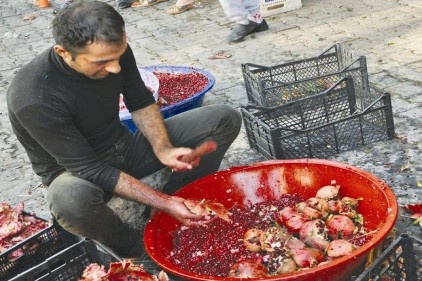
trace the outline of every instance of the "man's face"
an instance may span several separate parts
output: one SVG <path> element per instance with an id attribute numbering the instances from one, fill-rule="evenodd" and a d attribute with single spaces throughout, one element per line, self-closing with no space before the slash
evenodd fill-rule
<path id="1" fill-rule="evenodd" d="M 118 45 L 114 44 L 109 44 L 102 42 L 95 42 L 86 46 L 80 50 L 78 54 L 74 56 L 59 45 L 55 45 L 55 50 L 64 60 L 66 64 L 76 71 L 92 79 L 103 79 L 111 73 L 118 74 L 121 70 L 119 59 L 125 51 L 127 47 L 126 39 L 124 39 L 122 44 Z"/>

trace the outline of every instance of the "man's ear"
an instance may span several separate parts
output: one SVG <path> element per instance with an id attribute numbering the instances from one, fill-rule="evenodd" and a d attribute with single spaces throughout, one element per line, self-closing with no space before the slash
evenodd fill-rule
<path id="1" fill-rule="evenodd" d="M 54 51 L 65 60 L 71 59 L 72 57 L 71 53 L 66 50 L 63 46 L 59 45 L 54 45 Z"/>

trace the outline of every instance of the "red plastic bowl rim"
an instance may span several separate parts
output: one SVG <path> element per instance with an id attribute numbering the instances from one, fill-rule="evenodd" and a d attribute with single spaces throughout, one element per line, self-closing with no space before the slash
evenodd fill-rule
<path id="1" fill-rule="evenodd" d="M 222 175 L 255 167 L 262 167 L 275 165 L 308 163 L 311 164 L 319 164 L 331 166 L 357 172 L 369 180 L 377 183 L 377 185 L 383 185 L 382 191 L 385 195 L 390 210 L 383 224 L 368 242 L 354 251 L 352 255 L 346 256 L 339 258 L 317 267 L 301 271 L 297 271 L 289 274 L 278 275 L 265 278 L 249 278 L 246 280 L 256 280 L 281 281 L 285 279 L 292 280 L 293 277 L 300 278 L 319 271 L 323 269 L 334 269 L 346 264 L 352 258 L 357 258 L 363 255 L 366 255 L 368 251 L 383 240 L 389 233 L 395 224 L 398 214 L 398 205 L 395 195 L 387 184 L 371 173 L 354 166 L 330 160 L 322 159 L 298 159 L 294 160 L 270 160 L 244 166 L 237 166 L 229 168 L 225 170 L 219 171 L 212 175 Z M 195 274 L 181 269 L 166 260 L 163 261 L 155 259 L 153 249 L 150 249 L 146 238 L 145 241 L 145 246 L 148 253 L 155 262 L 164 269 L 174 274 L 185 278 L 205 281 L 216 280 L 241 280 L 237 278 L 221 277 L 215 277 Z M 145 231 L 153 231 L 151 226 L 147 223 Z M 197 184 L 204 180 L 204 177 L 190 184 Z M 160 211 L 154 215 L 160 215 Z"/>

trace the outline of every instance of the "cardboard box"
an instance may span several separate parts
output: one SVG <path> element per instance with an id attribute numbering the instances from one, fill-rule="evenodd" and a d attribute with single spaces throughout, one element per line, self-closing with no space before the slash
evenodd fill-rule
<path id="1" fill-rule="evenodd" d="M 265 17 L 277 14 L 294 10 L 298 9 L 302 7 L 302 3 L 301 0 L 260 0 L 261 13 L 263 17 Z"/>

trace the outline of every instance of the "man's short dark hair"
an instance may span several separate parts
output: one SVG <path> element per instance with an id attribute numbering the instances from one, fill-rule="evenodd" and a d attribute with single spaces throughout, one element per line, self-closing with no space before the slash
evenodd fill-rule
<path id="1" fill-rule="evenodd" d="M 62 46 L 68 51 L 73 54 L 77 54 L 79 49 L 83 48 L 87 45 L 96 42 L 101 42 L 115 44 L 122 44 L 125 32 L 125 24 L 122 17 L 113 7 L 106 3 L 99 1 L 76 1 L 58 12 L 53 21 L 53 36 L 56 43 Z"/>

